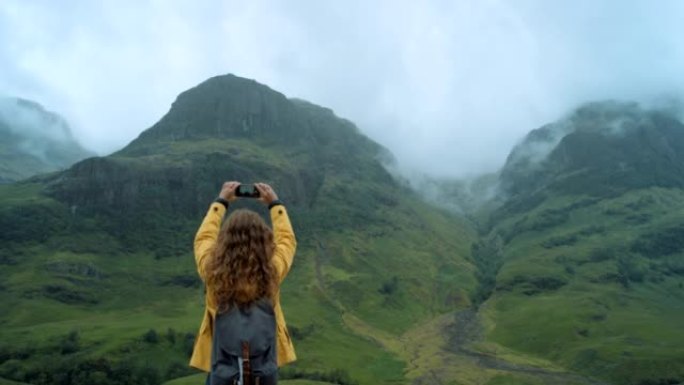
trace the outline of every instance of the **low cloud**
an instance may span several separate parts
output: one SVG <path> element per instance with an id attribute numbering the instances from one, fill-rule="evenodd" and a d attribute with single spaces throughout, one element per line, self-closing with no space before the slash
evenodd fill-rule
<path id="1" fill-rule="evenodd" d="M 46 162 L 50 162 L 48 155 L 55 145 L 73 146 L 74 141 L 69 128 L 65 121 L 59 116 L 45 110 L 39 105 L 27 101 L 6 97 L 0 97 L 0 131 L 5 131 L 14 138 L 21 152 L 30 154 Z"/>
<path id="2" fill-rule="evenodd" d="M 32 2 L 6 0 L 0 3 L 0 92 L 33 99 L 67 116 L 81 142 L 103 154 L 120 148 L 165 114 L 176 95 L 209 77 L 226 72 L 255 79 L 292 97 L 299 97 L 334 109 L 338 115 L 354 120 L 362 131 L 394 152 L 402 174 L 426 173 L 432 176 L 464 177 L 499 169 L 513 146 L 530 130 L 556 120 L 587 100 L 618 99 L 648 102 L 667 94 L 678 99 L 684 92 L 684 22 L 684 3 L 675 0 L 654 2 L 612 0 L 563 2 L 486 0 L 399 2 L 386 0 L 377 2 L 261 1 L 176 1 Z"/>

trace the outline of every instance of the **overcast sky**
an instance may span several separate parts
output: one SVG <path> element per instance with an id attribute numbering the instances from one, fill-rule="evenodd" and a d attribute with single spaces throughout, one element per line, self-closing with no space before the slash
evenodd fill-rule
<path id="1" fill-rule="evenodd" d="M 370 1 L 296 1 L 104 0 L 0 0 L 0 95 L 27 97 L 66 117 L 82 144 L 103 155 L 119 149 L 161 118 L 179 93 L 214 75 L 229 73 L 255 79 L 291 97 L 300 97 L 335 110 L 337 114 L 356 122 L 362 131 L 391 150 L 404 168 L 442 176 L 461 176 L 499 169 L 512 146 L 531 129 L 558 118 L 583 101 L 611 98 L 649 102 L 662 96 L 680 98 L 684 93 L 684 1 L 573 0 L 561 1 L 532 0 Z"/>

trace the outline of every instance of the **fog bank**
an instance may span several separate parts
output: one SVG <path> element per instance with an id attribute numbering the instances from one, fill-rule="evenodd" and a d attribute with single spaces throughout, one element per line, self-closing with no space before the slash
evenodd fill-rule
<path id="1" fill-rule="evenodd" d="M 33 2 L 6 0 L 0 3 L 0 93 L 33 99 L 67 117 L 80 143 L 103 154 L 119 149 L 164 115 L 177 94 L 214 75 L 228 73 L 255 79 L 292 97 L 299 97 L 334 109 L 336 113 L 357 123 L 363 132 L 390 149 L 407 175 L 418 172 L 438 176 L 460 177 L 499 169 L 514 144 L 530 130 L 562 117 L 578 105 L 590 100 L 615 99 L 649 102 L 663 98 L 680 98 L 684 91 L 684 2 L 674 1 L 577 1 L 571 2 L 482 0 L 405 2 L 232 1 L 87 1 Z"/>

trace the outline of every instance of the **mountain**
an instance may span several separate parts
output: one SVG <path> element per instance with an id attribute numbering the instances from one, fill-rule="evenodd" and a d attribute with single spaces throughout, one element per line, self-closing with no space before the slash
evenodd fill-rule
<path id="1" fill-rule="evenodd" d="M 664 111 L 644 109 L 634 103 L 598 102 L 582 106 L 566 118 L 533 131 L 512 151 L 499 176 L 501 206 L 489 212 L 485 234 L 473 248 L 473 257 L 477 261 L 481 286 L 476 298 L 481 304 L 479 314 L 487 328 L 485 340 L 521 353 L 549 360 L 563 367 L 618 384 L 676 384 L 684 381 L 684 335 L 681 328 L 684 320 L 684 126 L 675 115 Z"/>
<path id="2" fill-rule="evenodd" d="M 39 104 L 25 99 L 9 98 L 0 98 L 0 183 L 7 183 L 29 177 L 41 173 L 62 170 L 81 160 L 94 154 L 82 148 L 74 138 L 68 125 L 64 119 L 55 113 L 46 110 Z"/>
<path id="3" fill-rule="evenodd" d="M 413 368 L 401 337 L 434 319 L 468 307 L 476 281 L 469 255 L 475 234 L 465 220 L 424 203 L 419 196 L 390 176 L 380 161 L 389 157 L 388 151 L 361 134 L 352 123 L 336 116 L 332 111 L 298 99 L 291 99 L 252 80 L 229 75 L 212 78 L 179 95 L 167 115 L 124 148 L 110 156 L 85 159 L 67 170 L 0 187 L 1 288 L 0 377 L 36 384 L 59 383 L 157 383 L 193 373 L 186 365 L 203 310 L 203 291 L 195 271 L 191 242 L 204 213 L 225 180 L 270 182 L 288 206 L 299 243 L 295 264 L 283 287 L 281 300 L 300 361 L 280 372 L 283 378 L 308 378 L 344 384 L 365 383 L 396 383 L 430 376 L 426 368 Z M 265 209 L 250 202 L 241 202 L 235 206 L 252 208 L 266 215 Z"/>
<path id="4" fill-rule="evenodd" d="M 684 125 L 669 112 L 656 110 L 644 110 L 635 103 L 608 101 L 587 104 L 577 109 L 571 116 L 558 122 L 544 126 L 529 133 L 523 142 L 513 149 L 502 171 L 501 180 L 502 187 L 514 200 L 538 198 L 546 192 L 553 194 L 586 194 L 599 197 L 619 195 L 631 190 L 656 186 L 671 188 L 684 188 Z"/>
<path id="5" fill-rule="evenodd" d="M 589 103 L 556 122 L 533 131 L 514 148 L 501 171 L 469 181 L 425 181 L 418 193 L 388 173 L 383 165 L 392 155 L 328 109 L 284 95 L 252 80 L 229 75 L 212 78 L 179 95 L 166 115 L 123 149 L 109 156 L 84 159 L 66 170 L 0 186 L 0 378 L 34 384 L 200 384 L 204 377 L 186 367 L 203 309 L 203 289 L 197 277 L 191 252 L 193 234 L 224 180 L 271 182 L 288 206 L 299 243 L 295 264 L 282 289 L 283 306 L 299 360 L 281 371 L 284 385 L 317 382 L 343 384 L 474 384 L 647 385 L 684 383 L 684 286 L 684 198 L 682 166 L 682 123 L 670 112 L 646 109 L 633 103 L 603 102 Z M 241 201 L 237 206 L 267 212 L 253 202 Z"/>

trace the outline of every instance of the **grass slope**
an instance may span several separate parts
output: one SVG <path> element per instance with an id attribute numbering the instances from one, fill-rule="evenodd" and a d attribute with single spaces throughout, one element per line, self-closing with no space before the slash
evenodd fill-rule
<path id="1" fill-rule="evenodd" d="M 94 383 L 107 376 L 112 384 L 130 377 L 138 383 L 157 383 L 193 373 L 186 365 L 203 309 L 203 291 L 196 275 L 191 250 L 192 238 L 202 215 L 188 218 L 145 212 L 146 218 L 129 218 L 129 222 L 116 222 L 124 229 L 112 226 L 110 217 L 87 211 L 87 206 L 67 204 L 44 194 L 46 182 L 35 182 L 0 186 L 0 227 L 8 230 L 3 239 L 0 281 L 0 356 L 0 376 L 32 383 L 60 383 L 67 375 L 72 383 Z M 282 287 L 282 303 L 300 360 L 281 371 L 282 378 L 318 378 L 344 384 L 367 383 L 405 383 L 406 358 L 356 330 L 346 321 L 351 315 L 379 331 L 395 337 L 435 316 L 469 306 L 469 294 L 476 284 L 467 255 L 474 235 L 462 221 L 422 203 L 419 199 L 401 188 L 388 191 L 386 182 L 373 176 L 374 169 L 369 169 L 370 177 L 344 171 L 327 173 L 318 192 L 320 198 L 310 205 L 299 203 L 291 206 L 291 218 L 299 239 L 299 248 L 293 269 Z M 286 179 L 300 167 L 296 155 L 271 151 L 242 140 L 225 140 L 220 143 L 184 142 L 168 145 L 163 156 L 116 156 L 110 160 L 120 166 L 124 180 L 132 172 L 158 174 L 185 167 L 203 156 L 226 156 L 237 165 L 273 176 L 284 200 L 298 201 Z M 207 194 L 202 204 L 204 210 L 213 196 Z M 134 227 L 147 219 L 154 226 Z M 157 244 L 172 244 L 160 252 Z M 117 179 L 116 172 L 107 173 L 108 178 Z M 127 242 L 134 237 L 142 243 Z"/>
<path id="2" fill-rule="evenodd" d="M 489 340 L 525 353 L 553 361 L 565 367 L 622 384 L 647 384 L 676 383 L 684 379 L 684 335 L 680 326 L 684 323 L 684 217 L 684 191 L 677 189 L 652 188 L 630 192 L 614 198 L 599 200 L 586 197 L 569 197 L 549 199 L 531 211 L 507 217 L 494 229 L 506 242 L 503 263 L 496 276 L 496 288 L 484 312 L 489 322 L 488 335 Z"/>
<path id="3" fill-rule="evenodd" d="M 206 378 L 206 374 L 198 374 L 180 378 L 166 382 L 162 385 L 204 385 Z M 331 384 L 331 383 L 312 380 L 282 380 L 278 383 L 285 385 L 327 385 Z"/>

